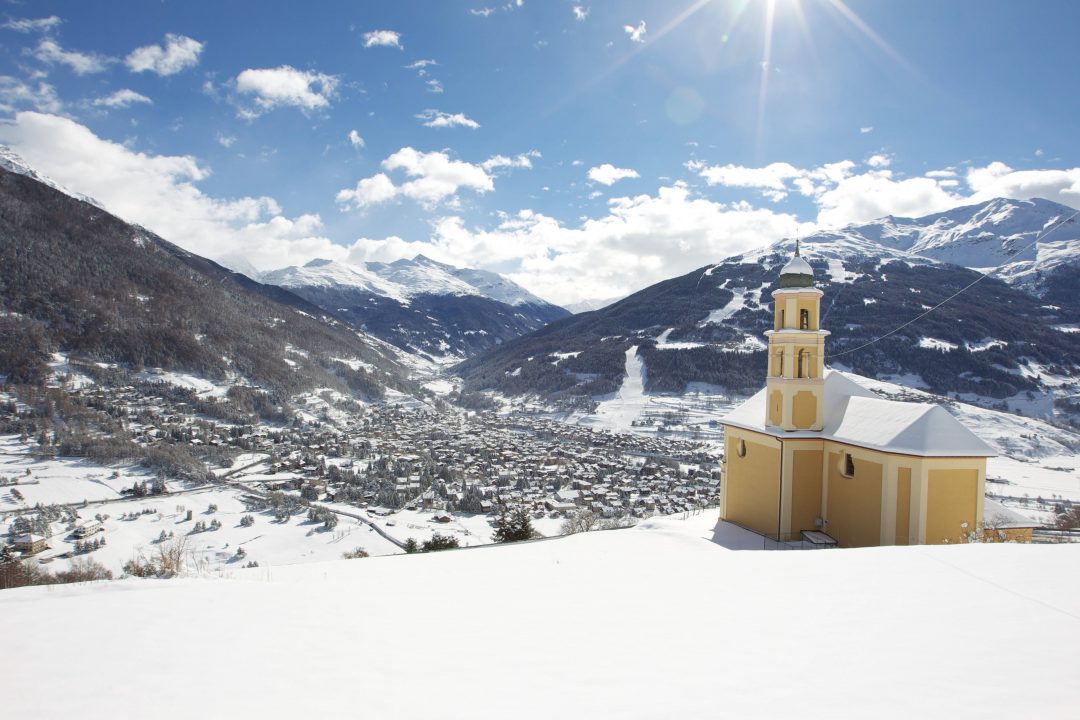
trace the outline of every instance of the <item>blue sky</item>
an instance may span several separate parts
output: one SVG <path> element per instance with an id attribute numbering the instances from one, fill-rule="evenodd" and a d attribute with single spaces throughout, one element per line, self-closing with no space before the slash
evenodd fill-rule
<path id="1" fill-rule="evenodd" d="M 1048 198 L 1080 206 L 1075 29 L 1080 10 L 1070 2 L 787 0 L 712 0 L 708 2 L 513 2 L 185 3 L 38 2 L 0 4 L 0 139 L 44 174 L 188 248 L 238 268 L 266 270 L 325 256 L 344 261 L 390 260 L 423 252 L 443 261 L 500 270 L 542 296 L 564 303 L 610 298 L 785 236 L 890 214 L 919 215 L 999 195 Z"/>

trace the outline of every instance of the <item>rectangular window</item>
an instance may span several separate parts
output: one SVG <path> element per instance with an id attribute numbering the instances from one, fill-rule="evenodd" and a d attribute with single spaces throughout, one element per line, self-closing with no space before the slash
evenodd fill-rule
<path id="1" fill-rule="evenodd" d="M 809 311 L 806 309 L 800 309 L 800 330 L 809 330 Z"/>

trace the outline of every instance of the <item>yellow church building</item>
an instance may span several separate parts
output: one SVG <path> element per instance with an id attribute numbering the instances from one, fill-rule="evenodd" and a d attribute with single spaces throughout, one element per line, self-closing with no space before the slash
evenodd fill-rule
<path id="1" fill-rule="evenodd" d="M 796 248 L 795 256 L 781 271 L 779 286 L 772 294 L 775 302 L 774 328 L 768 332 L 767 386 L 724 417 L 725 455 L 721 497 L 721 519 L 781 541 L 806 539 L 847 547 L 955 542 L 983 525 L 986 460 L 996 453 L 941 406 L 885 400 L 839 373 L 825 369 L 825 342 L 829 332 L 820 327 L 821 290 L 814 286 L 813 270 Z"/>

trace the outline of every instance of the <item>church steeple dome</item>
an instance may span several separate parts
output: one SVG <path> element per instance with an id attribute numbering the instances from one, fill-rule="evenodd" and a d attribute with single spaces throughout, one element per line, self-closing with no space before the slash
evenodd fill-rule
<path id="1" fill-rule="evenodd" d="M 807 261 L 801 257 L 799 243 L 797 238 L 794 256 L 782 269 L 780 274 L 779 285 L 782 288 L 813 287 L 813 270 Z"/>

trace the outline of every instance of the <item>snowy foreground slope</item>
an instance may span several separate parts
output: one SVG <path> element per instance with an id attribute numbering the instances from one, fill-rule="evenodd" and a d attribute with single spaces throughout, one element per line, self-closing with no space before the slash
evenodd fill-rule
<path id="1" fill-rule="evenodd" d="M 716 533 L 714 511 L 687 519 L 654 520 L 632 530 L 593 533 L 522 545 L 242 571 L 230 579 L 120 582 L 0 592 L 0 612 L 5 619 L 4 648 L 8 716 L 107 718 L 123 717 L 624 718 L 765 718 L 1066 717 L 1073 713 L 1076 669 L 1073 651 L 1080 639 L 1080 577 L 1064 570 L 1080 561 L 1078 546 L 983 545 L 795 552 L 735 551 L 756 545 L 754 536 L 726 526 Z"/>

